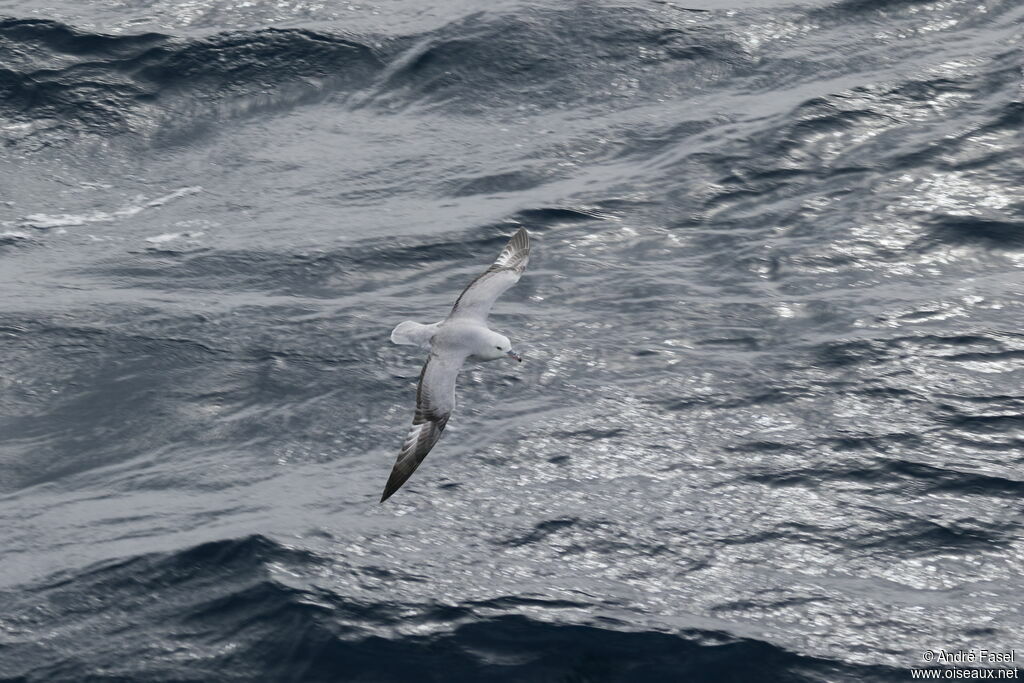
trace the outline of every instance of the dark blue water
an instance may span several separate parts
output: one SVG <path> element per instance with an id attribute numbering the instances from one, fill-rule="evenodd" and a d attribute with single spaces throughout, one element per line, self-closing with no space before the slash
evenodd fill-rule
<path id="1" fill-rule="evenodd" d="M 1022 3 L 1010 0 L 853 0 L 669 2 L 298 2 L 206 0 L 0 0 L 0 202 L 0 681 L 904 681 L 928 649 L 1024 651 L 1024 181 Z M 530 270 L 499 303 L 491 322 L 523 351 L 527 361 L 467 367 L 459 381 L 460 406 L 441 441 L 407 485 L 384 505 L 376 504 L 411 417 L 422 352 L 387 342 L 400 320 L 436 321 L 520 225 L 534 236 Z"/>

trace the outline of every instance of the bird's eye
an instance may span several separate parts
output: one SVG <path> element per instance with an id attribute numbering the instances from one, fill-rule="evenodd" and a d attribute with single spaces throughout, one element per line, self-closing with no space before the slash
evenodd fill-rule
<path id="1" fill-rule="evenodd" d="M 498 350 L 501 350 L 501 347 L 500 346 L 496 346 L 497 351 Z"/>

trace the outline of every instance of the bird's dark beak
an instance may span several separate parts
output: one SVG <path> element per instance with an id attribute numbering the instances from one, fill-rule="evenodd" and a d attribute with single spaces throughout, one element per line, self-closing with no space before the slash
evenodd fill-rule
<path id="1" fill-rule="evenodd" d="M 521 363 L 523 359 L 521 355 L 517 353 L 513 350 L 509 350 L 506 354 L 508 357 L 512 358 Z"/>

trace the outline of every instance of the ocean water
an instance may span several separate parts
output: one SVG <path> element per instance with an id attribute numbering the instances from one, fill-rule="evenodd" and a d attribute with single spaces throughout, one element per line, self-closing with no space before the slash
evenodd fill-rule
<path id="1" fill-rule="evenodd" d="M 191 0 L 0 0 L 0 681 L 542 681 L 904 681 L 938 650 L 1024 651 L 1024 157 L 1023 4 L 1013 0 L 709 0 L 686 2 Z M 441 441 L 406 486 L 384 505 L 376 503 L 410 420 L 423 352 L 389 344 L 390 328 L 404 319 L 434 322 L 520 225 L 533 235 L 532 265 L 490 320 L 524 352 L 525 362 L 467 366 L 459 380 L 459 407 Z"/>

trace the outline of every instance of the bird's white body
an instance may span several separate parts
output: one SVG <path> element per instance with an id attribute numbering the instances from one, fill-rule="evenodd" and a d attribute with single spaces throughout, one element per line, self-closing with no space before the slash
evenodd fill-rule
<path id="1" fill-rule="evenodd" d="M 394 343 L 412 345 L 431 350 L 435 343 L 447 353 L 464 352 L 467 360 L 482 361 L 496 360 L 507 357 L 512 348 L 510 340 L 505 336 L 495 332 L 483 325 L 458 319 L 441 321 L 431 324 L 422 324 L 411 321 L 406 321 L 397 326 L 390 337 Z"/>
<path id="2" fill-rule="evenodd" d="M 381 500 L 387 499 L 405 482 L 438 440 L 455 406 L 455 385 L 458 371 L 466 360 L 489 361 L 509 357 L 522 360 L 513 350 L 509 338 L 488 328 L 487 320 L 491 307 L 498 296 L 518 281 L 529 260 L 529 237 L 525 229 L 520 229 L 510 240 L 494 263 L 462 292 L 448 317 L 430 325 L 405 320 L 393 329 L 391 339 L 394 343 L 418 346 L 431 351 L 422 371 L 417 391 L 417 404 L 414 419 L 394 466 Z"/>

